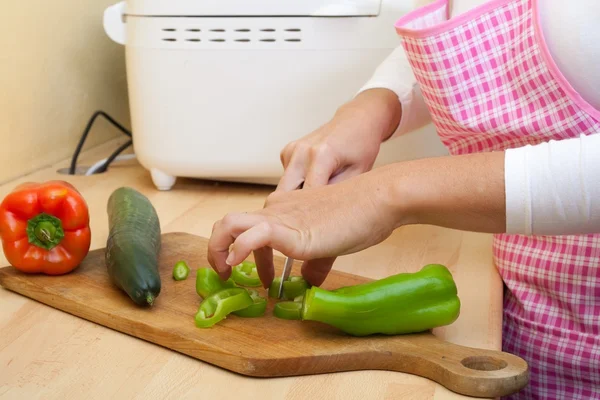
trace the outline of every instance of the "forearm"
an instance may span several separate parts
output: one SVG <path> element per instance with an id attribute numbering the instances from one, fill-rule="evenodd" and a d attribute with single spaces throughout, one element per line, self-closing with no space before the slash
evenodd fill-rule
<path id="1" fill-rule="evenodd" d="M 506 213 L 504 183 L 504 152 L 494 152 L 416 160 L 391 166 L 387 172 L 393 188 L 390 194 L 391 206 L 395 211 L 398 226 L 410 224 L 427 224 L 447 227 L 460 230 L 495 233 L 505 232 L 506 226 Z"/>
<path id="2" fill-rule="evenodd" d="M 429 224 L 471 231 L 533 235 L 559 235 L 600 233 L 600 134 L 511 149 L 501 152 L 484 153 L 419 160 L 393 165 L 384 170 L 386 182 L 392 182 L 392 190 L 384 195 L 388 205 L 396 217 L 399 226 L 407 224 Z"/>
<path id="3" fill-rule="evenodd" d="M 398 125 L 402 116 L 402 107 L 395 93 L 388 89 L 382 88 L 377 88 L 364 91 L 359 94 L 353 99 L 341 107 L 336 114 L 336 118 L 344 117 L 348 113 L 354 114 L 354 116 L 360 116 L 357 120 L 363 121 L 365 125 L 362 129 L 367 129 L 379 137 L 382 142 L 390 136 L 394 132 Z"/>

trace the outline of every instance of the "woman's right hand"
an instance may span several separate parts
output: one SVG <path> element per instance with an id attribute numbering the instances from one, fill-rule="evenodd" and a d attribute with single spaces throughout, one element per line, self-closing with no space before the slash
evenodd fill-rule
<path id="1" fill-rule="evenodd" d="M 360 94 L 339 109 L 332 120 L 306 136 L 287 145 L 282 151 L 280 157 L 285 171 L 277 187 L 278 192 L 294 190 L 302 184 L 306 188 L 321 186 L 341 181 L 368 171 L 372 168 L 379 151 L 381 143 L 391 135 L 398 125 L 401 114 L 401 106 L 395 93 L 387 89 L 370 89 Z"/>

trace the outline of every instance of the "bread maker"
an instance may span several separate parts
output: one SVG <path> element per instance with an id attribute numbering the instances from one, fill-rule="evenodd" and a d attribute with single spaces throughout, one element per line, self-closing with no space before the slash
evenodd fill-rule
<path id="1" fill-rule="evenodd" d="M 108 7 L 104 13 L 104 30 L 112 40 L 124 46 L 130 111 L 135 155 L 142 166 L 149 171 L 156 187 L 161 190 L 170 190 L 178 177 L 270 184 L 275 184 L 283 173 L 279 154 L 286 144 L 309 133 L 331 119 L 337 108 L 352 98 L 369 79 L 378 66 L 400 42 L 394 30 L 394 22 L 417 5 L 411 0 L 252 0 L 127 0 Z M 439 153 L 442 148 L 431 132 L 416 137 L 410 135 L 384 143 L 377 164 Z"/>

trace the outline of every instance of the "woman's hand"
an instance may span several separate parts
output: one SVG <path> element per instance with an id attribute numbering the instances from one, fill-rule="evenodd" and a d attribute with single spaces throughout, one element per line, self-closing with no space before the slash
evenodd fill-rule
<path id="1" fill-rule="evenodd" d="M 389 236 L 397 225 L 394 208 L 390 200 L 390 185 L 389 169 L 378 169 L 338 184 L 289 192 L 275 191 L 269 196 L 263 209 L 252 213 L 230 214 L 215 223 L 208 247 L 208 260 L 223 280 L 230 276 L 231 266 L 241 263 L 253 250 L 259 274 L 265 288 L 270 285 L 274 276 L 272 248 L 298 260 L 303 260 L 302 275 L 313 285 L 320 285 L 325 279 L 330 270 L 336 256 L 352 253 L 379 243 Z"/>
<path id="2" fill-rule="evenodd" d="M 375 245 L 387 238 L 396 227 L 409 224 L 428 224 L 463 230 L 493 233 L 505 233 L 506 225 L 504 171 L 504 152 L 490 152 L 466 155 L 422 159 L 385 166 L 333 185 L 304 189 L 290 192 L 276 191 L 269 196 L 263 209 L 252 213 L 230 214 L 215 224 L 208 246 L 208 261 L 224 280 L 229 277 L 232 265 L 237 265 L 253 251 L 261 280 L 266 288 L 270 285 L 274 277 L 272 248 L 286 255 L 303 261 L 302 274 L 312 284 L 318 286 L 324 281 L 336 256 L 353 253 Z"/>
<path id="3" fill-rule="evenodd" d="M 389 137 L 398 125 L 401 114 L 401 107 L 397 97 L 392 91 L 385 89 L 372 89 L 361 93 L 351 101 L 340 108 L 332 120 L 308 135 L 287 145 L 282 151 L 280 157 L 285 171 L 276 190 L 285 191 L 293 190 L 303 183 L 303 188 L 310 188 L 335 183 L 370 170 L 374 164 L 382 142 Z"/>

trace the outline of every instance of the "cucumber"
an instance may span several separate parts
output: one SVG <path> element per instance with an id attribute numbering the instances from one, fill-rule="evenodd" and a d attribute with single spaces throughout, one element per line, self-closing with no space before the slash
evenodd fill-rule
<path id="1" fill-rule="evenodd" d="M 161 244 L 161 232 L 159 220 L 156 211 L 150 201 L 142 194 L 132 188 L 122 187 L 113 192 L 109 198 L 107 206 L 109 231 L 105 253 L 105 261 L 110 278 L 115 285 L 128 294 L 135 304 L 142 306 L 152 305 L 160 293 L 161 285 L 158 262 Z"/>

